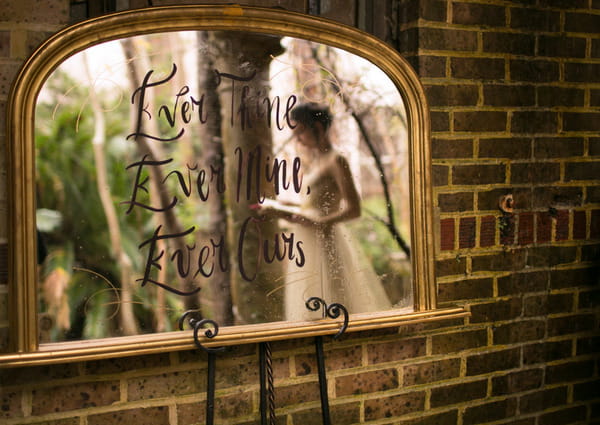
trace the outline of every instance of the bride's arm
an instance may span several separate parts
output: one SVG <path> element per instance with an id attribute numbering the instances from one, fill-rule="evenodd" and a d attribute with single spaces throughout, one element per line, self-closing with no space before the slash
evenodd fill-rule
<path id="1" fill-rule="evenodd" d="M 356 188 L 348 162 L 342 155 L 335 155 L 326 167 L 332 174 L 335 180 L 340 193 L 340 206 L 337 210 L 325 215 L 319 215 L 310 211 L 287 208 L 273 204 L 259 206 L 260 214 L 283 219 L 292 222 L 304 224 L 325 225 L 331 225 L 356 218 L 361 215 L 361 206 L 360 197 Z"/>

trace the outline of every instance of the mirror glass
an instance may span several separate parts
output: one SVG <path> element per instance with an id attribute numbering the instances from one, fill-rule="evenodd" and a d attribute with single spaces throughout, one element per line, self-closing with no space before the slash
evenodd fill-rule
<path id="1" fill-rule="evenodd" d="M 405 106 L 395 86 L 384 73 L 366 60 L 337 48 L 300 39 L 232 31 L 184 31 L 137 36 L 104 43 L 73 55 L 50 74 L 38 96 L 35 117 L 36 218 L 39 272 L 38 295 L 40 343 L 176 331 L 178 318 L 189 309 L 224 326 L 320 319 L 320 313 L 307 310 L 304 302 L 313 297 L 344 305 L 350 314 L 414 310 L 411 266 L 409 160 Z"/>

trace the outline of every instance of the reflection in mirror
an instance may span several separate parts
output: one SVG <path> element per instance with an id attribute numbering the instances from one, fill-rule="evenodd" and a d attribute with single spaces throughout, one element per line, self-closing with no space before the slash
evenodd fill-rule
<path id="1" fill-rule="evenodd" d="M 51 74 L 38 98 L 35 120 L 37 221 L 40 274 L 38 290 L 41 342 L 87 339 L 171 331 L 184 311 L 192 310 L 225 326 L 320 318 L 304 307 L 310 296 L 342 304 L 353 314 L 383 311 L 413 311 L 410 247 L 409 163 L 404 105 L 395 87 L 385 74 L 365 60 L 342 50 L 304 40 L 243 33 L 214 31 L 169 33 L 139 36 L 101 44 L 71 57 Z"/>

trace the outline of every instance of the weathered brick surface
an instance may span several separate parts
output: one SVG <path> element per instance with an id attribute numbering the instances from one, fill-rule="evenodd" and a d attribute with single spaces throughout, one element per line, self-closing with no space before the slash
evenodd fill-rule
<path id="1" fill-rule="evenodd" d="M 163 406 L 158 407 L 154 407 L 130 409 L 92 415 L 90 415 L 87 419 L 89 425 L 114 425 L 127 423 L 132 424 L 143 423 L 149 425 L 162 425 L 168 422 L 168 408 Z"/>
<path id="2" fill-rule="evenodd" d="M 32 390 L 32 415 L 39 415 L 54 412 L 60 412 L 88 407 L 105 406 L 116 402 L 120 400 L 120 387 L 117 381 L 109 382 L 94 382 L 36 389 Z"/>
<path id="3" fill-rule="evenodd" d="M 412 392 L 410 393 L 397 395 L 369 400 L 365 402 L 365 419 L 369 421 L 403 415 L 409 413 L 422 410 L 425 402 L 425 396 L 424 392 Z"/>
<path id="4" fill-rule="evenodd" d="M 384 391 L 398 388 L 399 383 L 398 372 L 396 369 L 385 369 L 372 372 L 367 372 L 351 375 L 339 377 L 335 380 L 336 395 L 340 396 L 366 393 Z"/>

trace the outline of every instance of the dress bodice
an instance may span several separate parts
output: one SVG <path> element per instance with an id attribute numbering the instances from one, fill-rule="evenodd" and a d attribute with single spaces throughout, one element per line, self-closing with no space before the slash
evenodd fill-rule
<path id="1" fill-rule="evenodd" d="M 306 177 L 306 184 L 310 190 L 301 207 L 314 211 L 318 216 L 325 216 L 339 209 L 342 197 L 341 192 L 330 166 L 324 165 L 318 167 Z"/>

